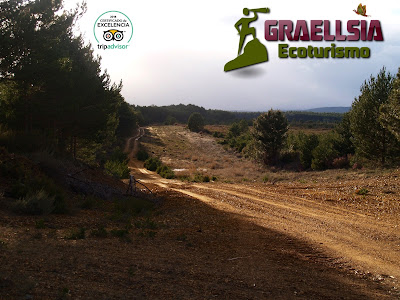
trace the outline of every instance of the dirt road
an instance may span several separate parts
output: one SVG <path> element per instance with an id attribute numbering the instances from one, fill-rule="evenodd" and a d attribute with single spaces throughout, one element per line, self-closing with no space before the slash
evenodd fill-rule
<path id="1" fill-rule="evenodd" d="M 302 259 L 357 274 L 368 280 L 379 281 L 398 295 L 400 272 L 400 229 L 398 222 L 386 222 L 352 208 L 345 205 L 335 205 L 294 195 L 290 189 L 284 186 L 276 187 L 253 183 L 239 183 L 235 184 L 217 183 L 186 183 L 176 180 L 167 180 L 143 168 L 141 163 L 131 159 L 132 172 L 145 183 L 162 190 L 176 192 L 194 198 L 219 211 L 232 214 L 245 221 L 256 225 L 267 230 L 271 230 L 300 242 L 293 243 L 288 251 L 296 259 Z M 270 242 L 276 248 L 276 242 Z"/>

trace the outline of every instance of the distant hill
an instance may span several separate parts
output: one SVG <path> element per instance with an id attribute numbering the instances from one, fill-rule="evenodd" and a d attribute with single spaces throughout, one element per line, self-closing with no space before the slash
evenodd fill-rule
<path id="1" fill-rule="evenodd" d="M 257 118 L 263 112 L 240 112 L 206 109 L 205 108 L 190 104 L 189 105 L 179 104 L 180 105 L 159 106 L 139 106 L 135 107 L 140 113 L 142 120 L 141 125 L 159 124 L 187 123 L 189 117 L 192 113 L 197 112 L 203 116 L 206 124 L 232 124 L 232 123 L 242 119 L 247 120 L 251 126 L 253 120 Z M 338 108 L 328 108 L 318 108 L 318 110 L 325 111 L 329 109 L 332 111 L 326 112 L 315 112 L 311 110 L 305 111 L 285 111 L 284 113 L 289 122 L 292 126 L 312 128 L 311 127 L 331 127 L 340 122 L 343 117 L 342 113 L 335 112 L 331 109 L 340 109 Z M 341 107 L 342 111 L 349 108 Z"/>
<path id="2" fill-rule="evenodd" d="M 349 111 L 350 111 L 351 107 L 321 107 L 319 108 L 315 108 L 306 110 L 304 110 L 308 112 L 325 113 L 345 113 Z"/>

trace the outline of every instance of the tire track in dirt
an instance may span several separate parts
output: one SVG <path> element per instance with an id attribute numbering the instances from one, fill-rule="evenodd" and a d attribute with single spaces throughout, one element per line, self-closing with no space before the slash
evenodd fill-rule
<path id="1" fill-rule="evenodd" d="M 241 215 L 248 220 L 261 226 L 282 232 L 312 243 L 319 249 L 323 250 L 327 255 L 311 255 L 307 253 L 302 253 L 302 249 L 298 249 L 300 254 L 314 260 L 327 262 L 338 261 L 347 265 L 350 270 L 353 266 L 355 272 L 359 272 L 381 274 L 387 277 L 392 276 L 399 279 L 400 273 L 399 259 L 400 249 L 399 244 L 400 236 L 394 232 L 388 235 L 393 241 L 374 241 L 373 236 L 390 229 L 384 224 L 375 225 L 373 219 L 361 214 L 340 209 L 335 212 L 332 207 L 310 200 L 297 197 L 284 196 L 273 192 L 265 192 L 263 197 L 252 195 L 245 186 L 236 187 L 242 192 L 233 189 L 229 189 L 225 186 L 215 187 L 208 184 L 184 184 L 161 179 L 155 175 L 152 179 L 142 180 L 147 183 L 151 183 L 163 188 L 179 192 L 202 201 L 220 210 L 233 212 Z M 252 190 L 250 192 L 256 193 L 261 192 Z M 283 198 L 286 203 L 281 203 Z M 291 199 L 295 203 L 290 203 Z M 382 243 L 386 243 L 385 248 Z"/>
<path id="2" fill-rule="evenodd" d="M 298 197 L 284 196 L 285 200 L 289 201 L 293 200 L 294 203 L 281 203 L 282 196 L 276 193 L 268 192 L 268 196 L 263 198 L 249 194 L 246 187 L 240 187 L 242 192 L 234 191 L 230 189 L 211 187 L 195 183 L 194 188 L 214 193 L 222 192 L 226 195 L 238 197 L 233 198 L 242 209 L 242 213 L 254 218 L 253 220 L 263 226 L 272 227 L 276 230 L 282 231 L 282 226 L 288 226 L 285 231 L 305 239 L 321 245 L 332 254 L 336 256 L 343 256 L 370 271 L 381 273 L 398 278 L 400 274 L 400 245 L 396 244 L 400 242 L 400 233 L 394 231 L 393 227 L 382 223 L 376 224 L 372 218 L 357 213 L 340 210 L 333 212 L 329 206 L 305 199 Z M 252 201 L 261 211 L 245 209 L 246 205 L 239 203 Z M 373 240 L 376 235 L 389 237 L 385 240 Z M 305 206 L 298 203 L 299 199 L 310 205 Z M 219 198 L 211 195 L 210 199 Z M 388 234 L 389 229 L 393 232 Z"/>

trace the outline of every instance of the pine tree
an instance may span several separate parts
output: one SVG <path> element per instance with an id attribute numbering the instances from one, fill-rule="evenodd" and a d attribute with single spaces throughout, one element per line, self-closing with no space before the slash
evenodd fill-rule
<path id="1" fill-rule="evenodd" d="M 62 0 L 16 0 L 0 2 L 0 25 L 2 29 L 0 36 L 0 82 L 1 86 L 0 107 L 7 110 L 0 115 L 1 120 L 14 130 L 29 132 L 33 130 L 42 132 L 58 149 L 62 154 L 69 147 L 71 154 L 76 157 L 78 139 L 89 140 L 107 146 L 115 140 L 115 134 L 119 121 L 118 109 L 124 101 L 120 93 L 123 84 L 112 84 L 109 75 L 101 70 L 101 58 L 94 57 L 91 45 L 85 45 L 81 36 L 74 36 L 72 31 L 74 22 L 85 12 L 85 4 L 70 12 L 62 11 Z M 10 93 L 11 87 L 15 93 Z"/>
<path id="2" fill-rule="evenodd" d="M 391 74 L 386 72 L 386 68 L 382 68 L 376 78 L 371 75 L 369 80 L 364 82 L 360 89 L 361 95 L 353 102 L 350 114 L 350 126 L 353 136 L 353 141 L 357 155 L 372 161 L 378 161 L 382 164 L 386 163 L 388 159 L 393 159 L 400 154 L 399 144 L 391 132 L 381 125 L 379 121 L 380 111 L 381 105 L 388 103 L 389 95 L 392 89 L 393 82 L 393 78 Z"/>
<path id="3" fill-rule="evenodd" d="M 263 153 L 263 157 L 264 163 L 268 165 L 275 164 L 278 159 L 280 150 L 281 150 L 286 140 L 288 128 L 288 121 L 281 111 L 275 111 L 271 109 L 268 112 L 261 115 L 254 121 L 252 135 L 259 145 Z"/>
<path id="4" fill-rule="evenodd" d="M 188 120 L 188 127 L 190 131 L 198 132 L 204 129 L 204 120 L 203 116 L 199 113 L 196 112 L 191 114 Z"/>
<path id="5" fill-rule="evenodd" d="M 389 97 L 389 100 L 387 104 L 383 104 L 380 108 L 380 121 L 383 127 L 384 127 L 388 130 L 396 137 L 399 142 L 400 140 L 400 67 L 397 74 L 397 78 L 394 81 L 393 88 Z"/>

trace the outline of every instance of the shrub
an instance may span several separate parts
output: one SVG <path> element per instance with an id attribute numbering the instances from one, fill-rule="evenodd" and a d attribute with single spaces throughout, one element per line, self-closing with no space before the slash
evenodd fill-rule
<path id="1" fill-rule="evenodd" d="M 117 160 L 109 160 L 105 162 L 104 168 L 107 174 L 111 175 L 119 179 L 124 179 L 129 178 L 130 171 L 125 161 L 122 162 Z"/>
<path id="2" fill-rule="evenodd" d="M 137 152 L 136 157 L 139 161 L 146 161 L 149 157 L 149 155 L 146 150 L 142 149 L 141 149 Z"/>
<path id="3" fill-rule="evenodd" d="M 175 117 L 174 117 L 170 115 L 168 115 L 164 123 L 166 125 L 173 125 L 179 122 L 178 121 Z"/>
<path id="4" fill-rule="evenodd" d="M 161 162 L 158 158 L 152 157 L 151 157 L 147 159 L 144 164 L 144 167 L 151 171 L 156 171 L 159 166 L 161 166 L 162 163 Z"/>
<path id="5" fill-rule="evenodd" d="M 288 163 L 297 162 L 299 160 L 299 156 L 298 152 L 294 151 L 282 151 L 280 154 L 280 161 L 285 164 Z"/>
<path id="6" fill-rule="evenodd" d="M 197 175 L 196 173 L 193 179 L 193 182 L 210 182 L 210 177 L 208 175 L 204 175 L 199 173 Z"/>
<path id="7" fill-rule="evenodd" d="M 0 163 L 0 172 L 3 176 L 13 180 L 14 184 L 11 186 L 10 193 L 10 197 L 18 199 L 18 206 L 24 210 L 23 206 L 26 205 L 30 206 L 26 201 L 33 197 L 38 196 L 43 197 L 45 192 L 46 195 L 54 200 L 53 204 L 54 208 L 51 212 L 58 213 L 65 213 L 67 210 L 65 202 L 65 195 L 63 189 L 56 185 L 52 179 L 41 173 L 37 169 L 33 169 L 22 159 L 15 159 L 9 160 Z M 32 199 L 28 202 L 32 202 Z M 42 191 L 42 193 L 38 192 Z"/>
<path id="8" fill-rule="evenodd" d="M 204 129 L 204 119 L 202 115 L 200 113 L 196 112 L 192 114 L 191 115 L 188 120 L 188 127 L 190 131 L 198 132 Z"/>
<path id="9" fill-rule="evenodd" d="M 348 168 L 349 166 L 349 161 L 347 156 L 341 156 L 343 157 L 336 158 L 333 160 L 332 165 L 333 168 Z"/>
<path id="10" fill-rule="evenodd" d="M 161 176 L 164 178 L 169 179 L 175 178 L 175 175 L 172 169 L 169 167 L 165 165 L 161 165 L 157 168 L 156 172 Z"/>
<path id="11" fill-rule="evenodd" d="M 331 167 L 333 160 L 337 157 L 339 153 L 336 149 L 336 145 L 338 140 L 337 138 L 338 134 L 332 132 L 331 133 L 320 135 L 319 140 L 319 144 L 312 152 L 313 157 L 312 161 L 311 166 L 313 170 L 323 170 Z"/>
<path id="12" fill-rule="evenodd" d="M 355 192 L 357 195 L 363 195 L 363 196 L 368 194 L 369 192 L 369 190 L 365 188 L 362 188 L 358 190 Z"/>
<path id="13" fill-rule="evenodd" d="M 49 195 L 45 190 L 40 190 L 28 195 L 21 199 L 16 201 L 13 206 L 13 210 L 17 213 L 32 215 L 40 215 L 44 214 L 45 215 L 49 214 L 54 211 L 55 207 L 55 197 Z"/>
<path id="14" fill-rule="evenodd" d="M 212 135 L 214 136 L 212 137 L 220 138 L 224 138 L 224 134 L 221 132 L 215 131 Z"/>
<path id="15" fill-rule="evenodd" d="M 122 162 L 126 162 L 128 159 L 127 154 L 122 151 L 118 146 L 117 148 L 115 148 L 110 157 L 110 160 Z"/>
<path id="16" fill-rule="evenodd" d="M 293 150 L 299 153 L 299 159 L 301 164 L 304 169 L 310 169 L 313 157 L 312 154 L 313 150 L 317 147 L 319 142 L 318 140 L 318 136 L 314 134 L 306 134 L 300 131 L 296 134 L 290 134 L 288 138 L 288 148 Z"/>

